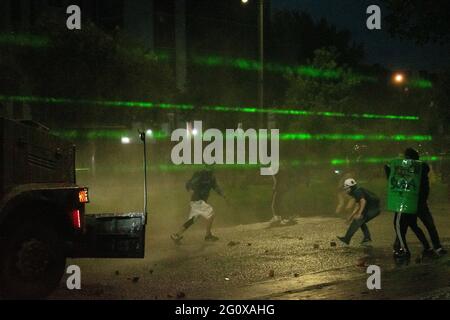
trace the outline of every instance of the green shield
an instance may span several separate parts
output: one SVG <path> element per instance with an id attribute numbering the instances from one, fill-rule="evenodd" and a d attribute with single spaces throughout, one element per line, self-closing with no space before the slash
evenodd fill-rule
<path id="1" fill-rule="evenodd" d="M 397 159 L 390 162 L 390 175 L 388 181 L 388 211 L 399 212 L 410 214 L 416 214 L 417 210 L 420 188 L 422 165 L 422 161 Z"/>

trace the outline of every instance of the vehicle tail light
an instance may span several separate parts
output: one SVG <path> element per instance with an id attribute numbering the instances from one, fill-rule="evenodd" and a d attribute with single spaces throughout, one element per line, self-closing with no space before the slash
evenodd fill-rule
<path id="1" fill-rule="evenodd" d="M 74 209 L 71 213 L 71 215 L 72 225 L 74 229 L 80 230 L 82 226 L 81 219 L 81 215 L 80 210 L 76 209 Z"/>

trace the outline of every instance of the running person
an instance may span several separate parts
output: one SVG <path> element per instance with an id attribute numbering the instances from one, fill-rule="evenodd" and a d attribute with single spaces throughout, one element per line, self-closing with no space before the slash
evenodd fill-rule
<path id="1" fill-rule="evenodd" d="M 182 227 L 178 232 L 171 235 L 171 239 L 176 243 L 179 243 L 182 238 L 182 234 L 192 225 L 199 216 L 201 216 L 207 220 L 205 241 L 216 241 L 220 239 L 211 233 L 211 228 L 215 217 L 213 209 L 207 202 L 211 189 L 215 190 L 220 195 L 225 198 L 217 182 L 212 170 L 208 169 L 195 172 L 191 179 L 186 184 L 186 189 L 189 191 L 193 191 L 191 198 L 190 207 L 191 207 L 188 219 L 182 226 Z"/>
<path id="2" fill-rule="evenodd" d="M 367 224 L 371 220 L 380 214 L 380 200 L 375 194 L 361 187 L 359 187 L 354 179 L 350 178 L 345 180 L 344 185 L 344 189 L 351 197 L 355 199 L 357 205 L 348 220 L 352 221 L 344 237 L 337 237 L 339 240 L 348 245 L 350 243 L 351 239 L 360 227 L 364 235 L 364 237 L 361 244 L 367 244 L 371 242 L 371 236 Z"/>

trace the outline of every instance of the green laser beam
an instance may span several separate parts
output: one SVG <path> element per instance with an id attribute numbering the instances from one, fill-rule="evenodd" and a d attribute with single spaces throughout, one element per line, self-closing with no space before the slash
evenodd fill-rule
<path id="1" fill-rule="evenodd" d="M 62 105 L 66 104 L 75 105 L 92 105 L 113 107 L 146 108 L 172 109 L 187 110 L 194 110 L 194 105 L 182 104 L 158 103 L 147 102 L 125 101 L 105 101 L 95 100 L 77 99 L 55 98 L 47 97 L 25 96 L 10 96 L 0 95 L 0 101 L 9 102 L 31 103 L 36 104 L 36 103 L 49 104 L 58 104 Z"/>
<path id="2" fill-rule="evenodd" d="M 432 82 L 428 80 L 424 79 L 412 79 L 406 83 L 411 87 L 414 87 L 424 89 L 431 89 L 433 86 Z"/>
<path id="3" fill-rule="evenodd" d="M 269 62 L 264 64 L 264 70 L 274 73 L 289 74 L 293 74 L 306 77 L 317 78 L 332 80 L 340 79 L 345 76 L 355 81 L 366 82 L 377 82 L 377 77 L 350 72 L 345 74 L 341 71 L 330 69 L 322 69 L 311 66 L 295 66 L 278 63 Z M 257 60 L 241 58 L 233 58 L 209 55 L 211 56 L 192 55 L 192 63 L 210 67 L 229 67 L 247 71 L 258 71 L 262 68 L 261 63 Z M 48 47 L 51 41 L 49 37 L 40 35 L 9 33 L 4 33 L 0 35 L 0 45 L 9 45 L 39 48 Z M 163 51 L 159 51 L 145 56 L 147 59 L 166 62 L 170 60 L 170 56 L 173 56 L 173 52 Z M 432 87 L 432 82 L 426 79 L 415 78 L 407 82 L 409 86 L 424 89 L 428 89 Z M 133 53 L 140 53 L 140 50 L 126 49 Z"/>
<path id="4" fill-rule="evenodd" d="M 397 134 L 393 135 L 373 134 L 323 134 L 301 133 L 280 133 L 279 139 L 283 141 L 305 141 L 309 140 L 324 141 L 337 141 L 341 140 L 362 141 L 432 141 L 432 136 L 428 135 L 413 135 Z M 126 130 L 69 130 L 53 130 L 52 133 L 64 139 L 84 139 L 89 140 L 104 139 L 119 140 L 123 137 L 132 135 L 132 131 Z M 169 134 L 163 131 L 152 131 L 150 138 L 157 140 L 169 140 L 170 136 Z M 224 135 L 228 139 L 235 139 L 236 135 Z M 262 138 L 266 138 L 266 135 L 257 135 Z M 270 135 L 267 136 L 270 140 Z"/>
<path id="5" fill-rule="evenodd" d="M 92 105 L 116 107 L 170 109 L 185 110 L 193 110 L 195 109 L 204 111 L 227 112 L 254 113 L 264 113 L 294 116 L 308 116 L 331 117 L 347 117 L 365 119 L 409 120 L 415 121 L 419 120 L 419 116 L 401 115 L 393 115 L 371 114 L 367 113 L 359 114 L 347 114 L 339 112 L 332 112 L 310 111 L 295 109 L 282 109 L 268 108 L 263 109 L 252 107 L 233 107 L 216 105 L 216 106 L 196 106 L 189 104 L 156 103 L 148 102 L 126 101 L 103 101 L 95 100 L 58 98 L 29 96 L 16 96 L 0 95 L 0 101 L 7 102 L 54 104 L 65 105 L 63 104 L 80 105 Z"/>
<path id="6" fill-rule="evenodd" d="M 338 165 L 355 164 L 359 163 L 362 164 L 372 164 L 387 163 L 397 158 L 386 158 L 368 157 L 370 158 L 365 158 L 358 160 L 352 160 L 350 161 L 346 159 L 332 159 L 330 162 L 331 165 L 340 166 Z M 434 162 L 436 161 L 447 160 L 447 158 L 438 156 L 424 156 L 419 159 L 422 161 Z"/>
<path id="7" fill-rule="evenodd" d="M 432 141 L 432 136 L 428 135 L 410 135 L 398 134 L 394 135 L 372 134 L 367 135 L 363 134 L 320 134 L 298 133 L 281 133 L 280 136 L 280 140 L 343 140 L 366 141 Z"/>
<path id="8" fill-rule="evenodd" d="M 404 120 L 419 120 L 419 117 L 415 116 L 393 115 L 374 114 L 366 113 L 361 114 L 355 113 L 351 114 L 347 114 L 340 112 L 316 111 L 309 111 L 294 109 L 275 109 L 273 108 L 263 109 L 252 107 L 243 107 L 213 106 L 202 106 L 196 107 L 190 104 L 155 103 L 151 102 L 127 101 L 110 101 L 88 100 L 83 100 L 60 98 L 56 98 L 29 96 L 12 96 L 0 95 L 0 101 L 9 102 L 32 103 L 55 104 L 61 104 L 92 105 L 112 107 L 147 108 L 172 109 L 185 110 L 192 110 L 197 109 L 205 111 L 228 112 L 257 113 L 264 113 L 284 115 L 307 116 L 332 117 L 345 117 L 371 119 Z"/>
<path id="9" fill-rule="evenodd" d="M 48 37 L 32 35 L 30 34 L 3 33 L 2 33 L 0 36 L 0 45 L 9 45 L 25 47 L 41 48 L 48 47 L 50 40 Z"/>
<path id="10" fill-rule="evenodd" d="M 310 111 L 294 109 L 282 109 L 268 108 L 262 109 L 254 107 L 239 107 L 217 106 L 203 106 L 202 110 L 208 111 L 227 112 L 257 113 L 265 113 L 282 115 L 297 116 L 312 116 L 335 117 L 349 117 L 353 118 L 374 119 L 401 120 L 410 120 L 415 121 L 419 120 L 419 116 L 401 115 L 393 115 L 371 114 L 367 113 L 361 114 L 352 113 L 354 114 L 347 114 L 340 112 L 322 112 Z"/>
<path id="11" fill-rule="evenodd" d="M 319 161 L 311 160 L 299 160 L 283 161 L 279 164 L 281 168 L 286 167 L 317 166 L 328 166 L 335 167 L 348 164 L 362 164 L 366 165 L 383 164 L 388 163 L 398 157 L 370 157 L 361 160 L 331 159 Z M 154 164 L 149 166 L 150 171 L 172 172 L 204 169 L 206 165 L 200 164 L 187 164 L 183 165 L 165 164 Z M 265 166 L 258 164 L 223 164 L 219 165 L 217 164 L 213 167 L 217 170 L 255 170 Z M 124 173 L 137 172 L 143 171 L 141 167 L 136 167 L 124 165 L 118 165 L 111 167 L 106 167 L 102 166 L 95 170 L 106 170 L 109 172 L 120 172 Z M 450 157 L 434 156 L 425 156 L 420 159 L 428 162 L 445 161 L 450 160 Z M 89 172 L 91 168 L 77 168 L 76 172 Z"/>
<path id="12" fill-rule="evenodd" d="M 338 79 L 342 77 L 342 72 L 334 70 L 322 69 L 315 68 L 311 66 L 291 66 L 275 63 L 266 63 L 263 68 L 270 72 L 288 74 L 293 74 L 315 78 L 332 79 Z M 194 56 L 193 61 L 195 64 L 204 65 L 211 67 L 231 67 L 246 71 L 258 71 L 262 69 L 262 65 L 259 61 L 241 58 L 231 58 L 216 56 Z"/>

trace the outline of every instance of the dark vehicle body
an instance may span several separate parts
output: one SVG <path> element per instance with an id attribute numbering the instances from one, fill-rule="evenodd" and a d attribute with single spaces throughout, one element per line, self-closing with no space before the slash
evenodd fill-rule
<path id="1" fill-rule="evenodd" d="M 47 296 L 58 286 L 65 270 L 67 258 L 144 258 L 146 214 L 142 213 L 120 213 L 85 215 L 85 208 L 89 200 L 88 187 L 77 185 L 76 179 L 75 160 L 76 154 L 74 145 L 50 134 L 47 128 L 33 122 L 17 121 L 0 118 L 0 292 L 0 297 L 11 298 L 39 298 Z"/>

